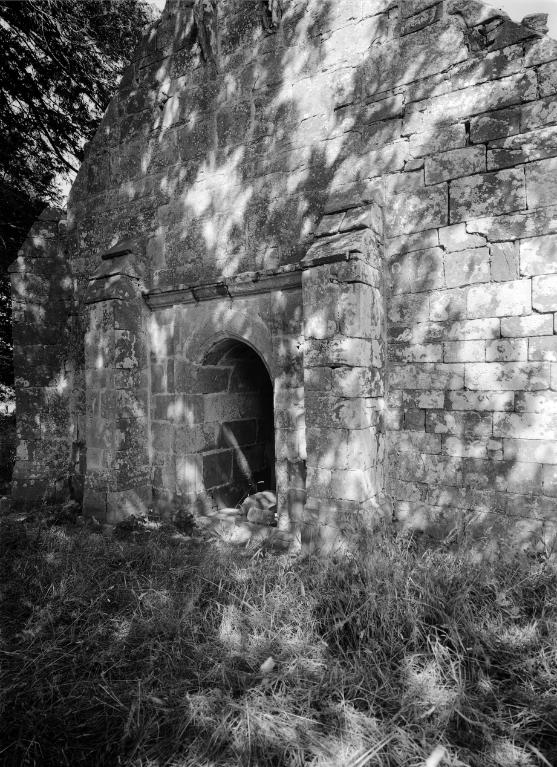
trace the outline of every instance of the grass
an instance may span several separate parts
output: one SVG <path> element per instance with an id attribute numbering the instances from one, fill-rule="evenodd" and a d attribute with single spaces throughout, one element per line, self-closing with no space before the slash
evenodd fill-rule
<path id="1" fill-rule="evenodd" d="M 3 519 L 0 531 L 0 606 L 1 644 L 0 764 L 9 765 L 134 765 L 148 767 L 294 766 L 515 767 L 557 765 L 557 569 L 551 562 L 524 556 L 480 564 L 441 544 L 431 550 L 406 537 L 386 533 L 374 539 L 371 554 L 338 559 L 292 558 L 259 552 L 233 552 L 184 535 L 171 526 L 110 536 L 86 526 Z"/>

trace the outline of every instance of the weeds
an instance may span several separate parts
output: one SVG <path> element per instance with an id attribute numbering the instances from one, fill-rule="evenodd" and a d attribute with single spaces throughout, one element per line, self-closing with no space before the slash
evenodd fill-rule
<path id="1" fill-rule="evenodd" d="M 166 526 L 145 535 L 116 538 L 83 528 L 2 521 L 0 534 L 2 699 L 0 714 L 0 761 L 7 765 L 110 765 L 220 767 L 225 765 L 334 767 L 338 765 L 511 767 L 557 764 L 557 570 L 522 555 L 511 561 L 478 564 L 442 547 L 421 550 L 396 535 L 377 537 L 370 556 L 338 560 L 298 559 L 260 553 L 258 557 L 217 549 Z"/>

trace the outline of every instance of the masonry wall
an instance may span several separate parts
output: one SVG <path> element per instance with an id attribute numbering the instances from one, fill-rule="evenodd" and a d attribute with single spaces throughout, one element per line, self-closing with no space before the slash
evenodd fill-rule
<path id="1" fill-rule="evenodd" d="M 17 450 L 11 488 L 14 499 L 26 501 L 56 498 L 60 500 L 81 499 L 85 462 L 84 385 L 84 329 L 77 305 L 72 267 L 67 256 L 65 223 L 62 210 L 47 209 L 33 226 L 16 260 L 10 267 L 12 288 L 12 309 L 16 403 Z"/>
<path id="2" fill-rule="evenodd" d="M 194 286 L 225 285 L 232 306 L 242 302 L 229 287 L 239 275 L 252 274 L 252 278 L 302 269 L 305 256 L 337 236 L 367 230 L 369 211 L 383 210 L 381 237 L 374 242 L 372 263 L 363 258 L 365 279 L 346 274 L 342 301 L 350 302 L 348 285 L 358 283 L 358 328 L 343 332 L 342 310 L 321 322 L 308 322 L 319 300 L 319 279 L 304 275 L 305 297 L 295 319 L 271 312 L 267 321 L 277 350 L 302 341 L 297 383 L 289 383 L 285 409 L 302 407 L 306 421 L 333 401 L 336 414 L 355 396 L 333 382 L 357 368 L 372 370 L 349 407 L 376 414 L 364 425 L 371 455 L 333 481 L 333 469 L 307 457 L 316 514 L 329 495 L 343 498 L 350 471 L 371 499 L 383 491 L 383 474 L 396 519 L 431 530 L 480 519 L 491 530 L 511 526 L 516 537 L 536 535 L 554 518 L 557 409 L 555 311 L 557 217 L 553 203 L 557 181 L 557 43 L 545 37 L 536 18 L 528 26 L 515 24 L 487 5 L 465 0 L 341 0 L 284 0 L 280 19 L 271 13 L 269 3 L 230 0 L 207 4 L 201 18 L 189 0 L 169 1 L 159 23 L 147 35 L 107 111 L 71 192 L 65 231 L 78 305 L 103 253 L 121 240 L 134 240 L 153 314 L 149 342 L 157 364 L 156 339 L 185 312 L 176 296 L 175 308 L 157 309 L 155 297 Z M 301 388 L 299 370 L 326 367 L 311 405 L 292 393 Z M 221 304 L 199 303 L 197 315 L 218 323 L 223 315 Z M 339 285 L 334 267 L 323 269 L 322 285 Z M 154 389 L 151 397 L 178 394 Z M 356 349 L 367 349 L 359 363 Z"/>

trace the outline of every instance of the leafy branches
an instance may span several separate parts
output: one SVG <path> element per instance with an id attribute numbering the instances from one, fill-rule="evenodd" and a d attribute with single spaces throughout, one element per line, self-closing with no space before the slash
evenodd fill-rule
<path id="1" fill-rule="evenodd" d="M 55 176 L 76 170 L 82 155 L 83 144 L 91 135 L 111 95 L 128 56 L 137 41 L 141 29 L 150 17 L 142 0 L 40 0 L 36 2 L 12 2 L 0 0 L 0 128 L 6 140 L 0 152 L 0 180 L 9 186 L 25 192 L 31 197 L 52 201 L 56 196 Z"/>
<path id="2" fill-rule="evenodd" d="M 85 142 L 90 139 L 146 23 L 152 20 L 152 11 L 144 0 L 0 0 L 0 133 L 3 139 L 0 145 L 0 351 L 0 381 L 10 381 L 8 352 L 11 346 L 9 330 L 9 290 L 5 270 L 14 258 L 33 221 L 45 205 L 60 202 L 60 180 L 73 174 L 79 166 Z"/>

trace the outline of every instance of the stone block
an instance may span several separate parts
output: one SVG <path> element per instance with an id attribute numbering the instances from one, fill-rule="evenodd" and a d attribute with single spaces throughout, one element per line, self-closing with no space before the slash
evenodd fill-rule
<path id="1" fill-rule="evenodd" d="M 431 340 L 456 341 L 479 340 L 483 339 L 498 338 L 500 335 L 500 321 L 496 318 L 485 318 L 487 319 L 467 320 L 439 323 L 425 323 L 422 330 L 419 325 L 415 329 L 415 337 L 423 340 L 427 339 Z"/>
<path id="2" fill-rule="evenodd" d="M 548 97 L 523 105 L 520 111 L 520 118 L 522 126 L 532 128 L 550 125 L 557 122 L 557 104 L 554 97 Z"/>
<path id="3" fill-rule="evenodd" d="M 482 438 L 490 437 L 492 433 L 492 414 L 488 412 L 431 410 L 427 412 L 425 430 L 432 433 L 445 434 Z"/>
<path id="4" fill-rule="evenodd" d="M 126 369 L 141 368 L 145 367 L 147 363 L 146 349 L 143 337 L 139 334 L 126 330 L 114 330 L 114 367 Z"/>
<path id="5" fill-rule="evenodd" d="M 414 364 L 391 364 L 389 375 L 390 386 L 394 388 L 409 389 L 440 389 L 447 390 L 464 388 L 464 365 L 460 364 L 430 363 L 416 363 Z"/>
<path id="6" fill-rule="evenodd" d="M 456 457 L 477 458 L 488 458 L 487 444 L 485 437 L 478 439 L 467 436 L 448 436 L 443 438 L 443 452 L 450 456 Z"/>
<path id="7" fill-rule="evenodd" d="M 228 367 L 223 367 L 211 365 L 205 365 L 196 369 L 195 373 L 195 377 L 186 393 L 209 394 L 228 391 L 230 386 L 230 391 L 233 391 L 231 378 L 232 366 Z M 186 383 L 183 381 L 182 386 Z"/>
<path id="8" fill-rule="evenodd" d="M 332 369 L 329 367 L 313 367 L 304 369 L 304 385 L 307 390 L 318 391 L 329 391 L 332 387 Z"/>
<path id="9" fill-rule="evenodd" d="M 408 148 L 411 159 L 415 163 L 420 162 L 420 166 L 424 163 L 425 158 L 450 149 L 464 147 L 467 143 L 467 137 L 464 123 L 449 125 L 443 125 L 441 120 L 434 128 L 431 121 L 423 123 L 423 113 L 419 116 L 417 124 L 419 132 L 412 135 L 412 140 Z M 413 133 L 412 124 L 403 127 L 403 131 Z M 408 122 L 413 121 L 411 111 Z M 404 162 L 404 167 L 408 168 L 408 163 Z"/>
<path id="10" fill-rule="evenodd" d="M 232 476 L 232 468 L 233 450 L 225 450 L 214 453 L 205 454 L 202 458 L 202 467 L 204 487 L 208 489 L 227 484 L 230 480 Z"/>
<path id="11" fill-rule="evenodd" d="M 467 232 L 466 225 L 463 221 L 462 223 L 454 224 L 439 229 L 439 244 L 448 251 L 453 252 L 471 249 L 484 246 L 486 244 L 484 236 Z"/>
<path id="12" fill-rule="evenodd" d="M 510 438 L 503 438 L 503 451 L 505 460 L 512 461 L 522 461 L 543 464 L 557 465 L 557 442 L 553 439 L 545 440 Z"/>
<path id="13" fill-rule="evenodd" d="M 145 516 L 152 501 L 152 490 L 150 485 L 144 485 L 143 487 L 139 486 L 122 491 L 111 491 L 106 494 L 106 521 L 110 524 L 115 524 L 129 516 Z"/>
<path id="14" fill-rule="evenodd" d="M 506 317 L 501 319 L 501 335 L 505 337 L 551 336 L 553 333 L 553 325 L 552 314 L 533 314 L 525 317 Z"/>
<path id="15" fill-rule="evenodd" d="M 433 157 L 426 158 L 425 165 L 425 180 L 427 185 L 434 184 L 481 172 L 486 170 L 486 159 L 484 147 L 470 146 L 440 153 Z"/>
<path id="16" fill-rule="evenodd" d="M 342 397 L 350 398 L 355 397 L 381 397 L 384 391 L 384 376 L 381 370 L 368 367 L 343 367 L 331 369 L 331 387 L 332 393 Z"/>
<path id="17" fill-rule="evenodd" d="M 557 415 L 526 412 L 520 413 L 494 413 L 493 418 L 493 435 L 496 437 L 504 437 L 517 439 L 546 440 L 550 440 L 555 436 L 557 425 Z"/>
<path id="18" fill-rule="evenodd" d="M 367 470 L 362 469 L 350 470 L 327 470 L 308 466 L 308 478 L 307 482 L 308 496 L 330 500 L 349 500 L 361 502 L 375 496 L 379 489 L 375 471 L 371 469 Z"/>
<path id="19" fill-rule="evenodd" d="M 468 293 L 467 304 L 467 313 L 469 318 L 480 318 L 527 315 L 532 313 L 532 290 L 529 279 L 472 287 Z M 544 312 L 538 305 L 533 307 Z M 547 278 L 534 278 L 538 280 Z"/>
<path id="20" fill-rule="evenodd" d="M 528 339 L 528 359 L 534 361 L 542 361 L 557 362 L 557 336 L 541 336 Z"/>
<path id="21" fill-rule="evenodd" d="M 318 305 L 306 303 L 304 305 L 304 334 L 306 338 L 323 340 L 334 336 L 337 330 L 336 311 L 339 296 L 333 294 Z"/>
<path id="22" fill-rule="evenodd" d="M 368 400 L 364 398 L 358 398 L 342 399 L 333 395 L 307 391 L 305 403 L 306 408 L 305 413 L 307 427 L 314 426 L 322 428 L 365 429 L 376 425 L 376 414 L 368 406 Z"/>
<path id="23" fill-rule="evenodd" d="M 548 205 L 548 206 L 523 212 L 519 212 L 507 215 L 495 216 L 489 216 L 482 218 L 468 220 L 466 225 L 468 230 L 480 233 L 488 238 L 491 242 L 511 240 L 549 234 L 557 232 L 557 207 Z"/>
<path id="24" fill-rule="evenodd" d="M 550 388 L 550 364 L 546 363 L 490 362 L 492 363 L 467 363 L 465 369 L 465 380 L 466 388 L 474 390 L 526 390 L 530 391 L 548 389 Z"/>
<path id="25" fill-rule="evenodd" d="M 307 429 L 306 437 L 307 445 L 307 460 L 309 466 L 330 470 L 343 469 L 369 468 L 376 465 L 378 457 L 376 436 L 371 429 L 345 429 L 317 428 L 312 426 Z"/>
<path id="26" fill-rule="evenodd" d="M 520 271 L 521 275 L 530 276 L 557 273 L 557 234 L 550 234 L 548 235 L 531 238 L 525 238 L 520 241 Z"/>
<path id="27" fill-rule="evenodd" d="M 540 392 L 516 392 L 515 397 L 515 408 L 516 412 L 527 412 L 552 414 L 557 414 L 557 392 L 551 391 L 544 391 Z"/>
<path id="28" fill-rule="evenodd" d="M 445 281 L 448 288 L 482 282 L 488 282 L 490 279 L 490 269 L 489 250 L 486 248 L 479 248 L 475 249 L 462 251 L 445 255 Z"/>
<path id="29" fill-rule="evenodd" d="M 418 390 L 414 391 L 406 391 L 400 392 L 400 403 L 406 407 L 426 409 L 439 409 L 443 408 L 444 398 L 444 392 L 437 390 Z"/>
<path id="30" fill-rule="evenodd" d="M 423 431 L 405 431 L 404 430 L 389 433 L 389 450 L 403 452 L 440 454 L 442 447 L 442 438 L 440 434 L 427 433 Z"/>
<path id="31" fill-rule="evenodd" d="M 484 173 L 455 180 L 451 183 L 450 206 L 450 222 L 455 223 L 473 217 L 483 216 L 495 210 L 501 214 L 526 208 L 526 192 L 523 169 L 512 169 L 491 173 Z"/>
<path id="32" fill-rule="evenodd" d="M 388 302 L 387 316 L 391 323 L 417 323 L 427 321 L 429 317 L 429 303 L 425 294 L 404 294 L 400 295 L 394 295 Z"/>
<path id="33" fill-rule="evenodd" d="M 113 385 L 115 390 L 124 389 L 130 390 L 133 389 L 148 389 L 149 373 L 148 369 L 126 368 L 113 370 Z M 169 361 L 167 368 L 166 387 L 166 391 L 173 391 L 171 375 L 168 371 L 172 369 L 172 361 Z"/>
<path id="34" fill-rule="evenodd" d="M 475 117 L 470 120 L 470 135 L 471 141 L 475 144 L 502 138 L 518 133 L 520 129 L 520 121 L 521 113 L 519 108 L 499 110 Z M 528 109 L 531 105 L 527 104 L 522 109 Z"/>
<path id="35" fill-rule="evenodd" d="M 255 443 L 257 438 L 257 421 L 254 419 L 244 419 L 221 423 L 218 441 L 218 446 L 223 448 L 250 445 Z"/>
<path id="36" fill-rule="evenodd" d="M 142 306 L 136 302 L 127 302 L 116 300 L 113 303 L 114 328 L 116 329 L 136 332 L 140 331 L 142 324 Z"/>
<path id="37" fill-rule="evenodd" d="M 540 66 L 538 70 L 538 74 L 540 85 L 539 91 L 541 97 L 551 96 L 557 92 L 557 61 L 551 61 Z"/>
<path id="38" fill-rule="evenodd" d="M 519 263 L 518 246 L 516 242 L 502 242 L 490 245 L 490 256 L 491 280 L 498 282 L 503 282 L 515 280 L 519 278 Z"/>
<path id="39" fill-rule="evenodd" d="M 388 348 L 388 359 L 397 362 L 443 362 L 443 346 L 440 344 L 391 344 Z"/>
<path id="40" fill-rule="evenodd" d="M 382 296 L 378 289 L 361 283 L 344 286 L 335 309 L 339 332 L 343 335 L 352 338 L 363 338 L 378 339 L 382 337 L 384 318 L 384 308 Z"/>
<path id="41" fill-rule="evenodd" d="M 400 255 L 393 258 L 390 264 L 391 290 L 393 294 L 415 292 L 421 292 L 444 287 L 443 254 L 441 248 L 432 248 L 427 250 Z"/>
<path id="42" fill-rule="evenodd" d="M 457 341 L 445 342 L 443 345 L 443 361 L 448 363 L 457 362 L 483 362 L 486 358 L 486 341 L 482 340 L 470 340 L 468 341 Z"/>
<path id="43" fill-rule="evenodd" d="M 151 433 L 153 450 L 157 452 L 169 453 L 173 451 L 174 447 L 174 428 L 172 424 L 168 423 L 160 423 L 154 422 L 151 426 Z"/>
<path id="44" fill-rule="evenodd" d="M 341 365 L 354 366 L 360 366 L 372 363 L 372 344 L 369 340 L 358 338 L 337 337 L 329 340 L 311 340 L 306 341 L 304 356 L 304 362 L 307 367 L 337 366 Z"/>
<path id="45" fill-rule="evenodd" d="M 501 78 L 493 82 L 487 82 L 475 85 L 421 101 L 415 105 L 415 110 L 406 117 L 405 132 L 421 131 L 429 121 L 435 120 L 440 123 L 454 123 L 471 115 L 495 111 L 507 107 L 537 98 L 537 80 L 534 72 L 530 71 Z"/>
<path id="46" fill-rule="evenodd" d="M 407 431 L 425 431 L 425 410 L 416 408 L 403 409 L 403 428 Z"/>
<path id="47" fill-rule="evenodd" d="M 543 494 L 553 498 L 557 497 L 557 466 L 546 465 L 542 467 L 542 476 Z"/>
<path id="48" fill-rule="evenodd" d="M 165 420 L 177 423 L 185 423 L 191 425 L 202 422 L 204 404 L 202 395 L 178 395 L 166 394 L 164 395 L 153 395 L 151 402 L 151 417 L 155 420 Z"/>
<path id="49" fill-rule="evenodd" d="M 391 237 L 411 233 L 436 227 L 448 225 L 448 191 L 446 183 L 422 189 L 395 195 L 392 200 L 392 204 L 386 212 L 386 236 Z"/>
<path id="50" fill-rule="evenodd" d="M 528 340 L 525 338 L 511 339 L 507 338 L 498 340 L 490 341 L 486 343 L 486 356 L 485 358 L 487 362 L 496 361 L 504 362 L 507 361 L 525 361 L 529 359 L 533 359 L 528 353 Z"/>
<path id="51" fill-rule="evenodd" d="M 513 166 L 532 161 L 553 157 L 557 154 L 557 128 L 552 126 L 531 130 L 527 133 L 523 133 L 501 140 L 492 143 L 488 152 L 488 169 L 491 170 Z"/>
<path id="52" fill-rule="evenodd" d="M 528 208 L 532 209 L 537 207 L 553 205 L 555 201 L 557 192 L 557 156 L 552 158 L 530 163 L 525 166 L 526 182 L 526 189 Z M 539 234 L 546 234 L 543 231 Z"/>
<path id="53" fill-rule="evenodd" d="M 548 312 L 557 310 L 557 274 L 553 275 L 537 276 L 532 278 L 532 305 L 533 309 L 539 312 Z"/>
<path id="54" fill-rule="evenodd" d="M 429 320 L 436 321 L 457 320 L 466 316 L 466 291 L 460 288 L 444 290 L 437 290 L 430 293 L 429 298 Z"/>
<path id="55" fill-rule="evenodd" d="M 431 229 L 426 231 L 396 236 L 387 240 L 385 249 L 386 255 L 389 259 L 395 255 L 418 250 L 425 250 L 439 245 L 439 235 L 437 229 Z"/>

